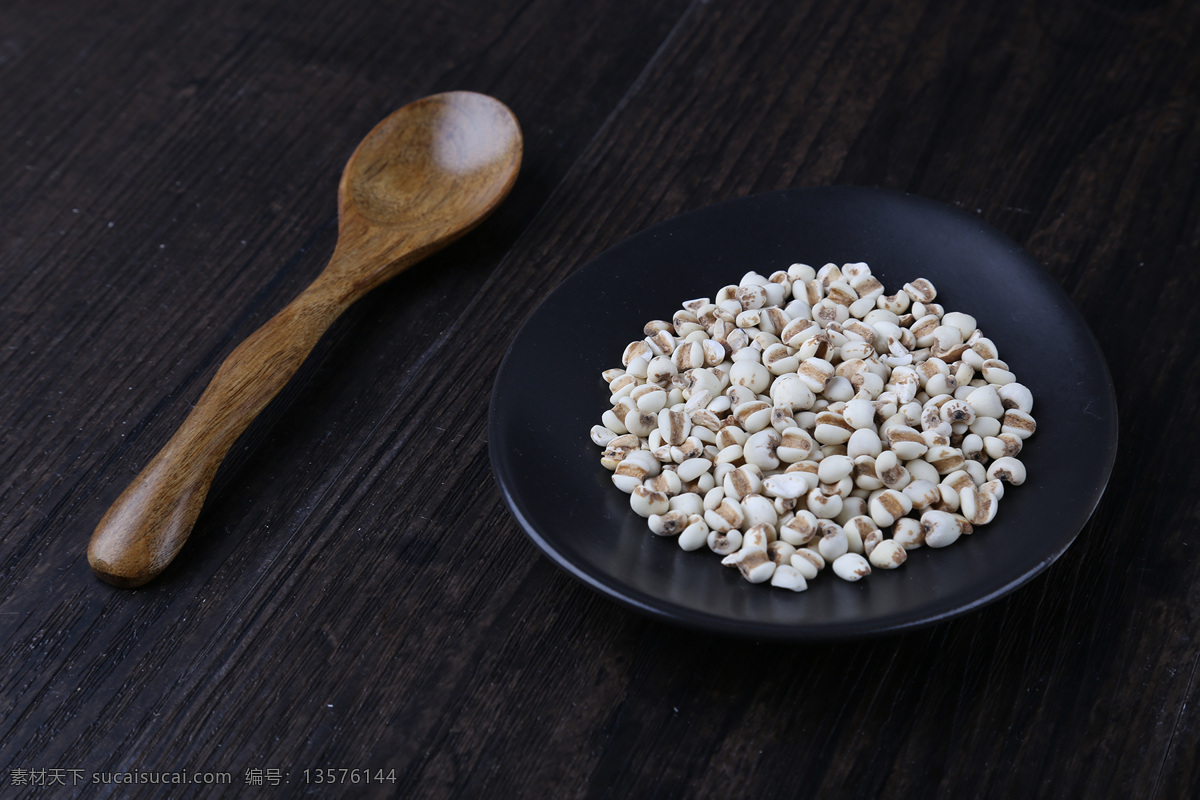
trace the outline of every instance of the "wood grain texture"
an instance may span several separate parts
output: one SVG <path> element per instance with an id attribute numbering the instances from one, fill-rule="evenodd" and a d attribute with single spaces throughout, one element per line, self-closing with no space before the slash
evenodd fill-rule
<path id="1" fill-rule="evenodd" d="M 1200 602 L 1195 458 L 1200 288 L 1200 9 L 1185 0 L 1028 2 L 617 2 L 273 4 L 61 0 L 0 8 L 0 202 L 0 431 L 0 637 L 0 786 L 18 769 L 151 770 L 288 771 L 294 796 L 306 767 L 395 768 L 398 783 L 338 796 L 769 797 L 1189 797 L 1200 793 L 1196 626 Z M 545 294 L 593 255 L 643 227 L 700 205 L 769 189 L 836 182 L 909 190 L 974 212 L 1027 247 L 1072 296 L 1106 352 L 1121 408 L 1121 449 L 1108 493 L 1076 544 L 1042 577 L 976 614 L 926 630 L 860 643 L 799 647 L 710 638 L 651 622 L 590 594 L 537 555 L 505 510 L 489 473 L 485 423 L 491 380 L 512 334 Z M 296 379 L 235 446 L 186 551 L 186 562 L 143 591 L 118 592 L 92 579 L 80 549 L 106 506 L 182 420 L 181 400 L 198 392 L 231 348 L 310 281 L 334 247 L 334 207 L 328 190 L 361 133 L 402 101 L 455 87 L 490 92 L 514 108 L 526 136 L 525 170 L 508 202 L 470 237 L 366 297 L 335 324 Z M 157 796 L 107 785 L 95 796 Z M 196 786 L 180 796 L 223 796 Z"/>

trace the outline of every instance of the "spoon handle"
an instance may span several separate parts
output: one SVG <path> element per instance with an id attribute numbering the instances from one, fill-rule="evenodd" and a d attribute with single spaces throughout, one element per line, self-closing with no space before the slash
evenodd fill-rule
<path id="1" fill-rule="evenodd" d="M 93 533 L 88 548 L 89 563 L 100 578 L 120 587 L 138 587 L 158 575 L 177 554 L 189 535 L 220 464 L 237 438 L 296 372 L 322 335 L 355 297 L 344 288 L 344 282 L 330 278 L 328 269 L 295 299 L 250 336 L 227 357 L 179 429 L 108 510 Z"/>

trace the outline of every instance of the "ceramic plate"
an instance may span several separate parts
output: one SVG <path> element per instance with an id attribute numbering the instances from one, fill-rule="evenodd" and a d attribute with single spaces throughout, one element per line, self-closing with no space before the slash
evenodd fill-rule
<path id="1" fill-rule="evenodd" d="M 1116 450 L 1117 415 L 1113 388 L 1102 354 L 1079 313 L 1057 283 L 1016 244 L 972 215 L 910 195 L 864 188 L 828 187 L 785 190 L 719 204 L 682 215 L 630 237 L 572 274 L 533 313 L 511 345 L 497 376 L 490 407 L 489 446 L 492 465 L 506 503 L 535 545 L 570 575 L 603 595 L 659 620 L 712 632 L 775 640 L 847 639 L 902 631 L 963 615 L 1009 593 L 1051 565 L 1083 530 L 1107 483 Z M 588 432 L 610 406 L 601 371 L 619 365 L 622 352 L 650 319 L 669 319 L 685 299 L 713 295 L 751 269 L 766 275 L 800 261 L 812 265 L 866 261 L 891 293 L 918 276 L 931 279 L 945 308 L 971 314 L 1034 397 L 1038 430 L 1021 455 L 1030 475 L 1025 485 L 1008 489 L 994 522 L 946 549 L 919 548 L 898 571 L 877 571 L 859 583 L 846 583 L 825 570 L 802 594 L 748 583 L 706 549 L 685 553 L 673 539 L 654 536 L 611 481 Z"/>

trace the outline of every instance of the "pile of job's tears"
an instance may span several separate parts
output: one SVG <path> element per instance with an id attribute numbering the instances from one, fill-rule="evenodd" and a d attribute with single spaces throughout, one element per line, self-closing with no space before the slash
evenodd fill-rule
<path id="1" fill-rule="evenodd" d="M 865 262 L 815 268 L 800 263 L 765 277 L 753 271 L 710 298 L 689 299 L 671 319 L 647 322 L 643 337 L 626 346 L 620 368 L 604 371 L 612 406 L 590 433 L 614 482 L 657 536 L 675 537 L 684 550 L 710 549 L 748 580 L 801 592 L 828 564 L 839 578 L 857 582 L 873 569 L 895 569 L 919 546 L 944 547 L 994 519 L 1006 486 L 1023 484 L 1027 471 L 1017 456 L 1035 430 L 1030 389 L 1022 385 L 969 314 L 944 310 L 930 281 L 917 278 L 890 296 Z"/>

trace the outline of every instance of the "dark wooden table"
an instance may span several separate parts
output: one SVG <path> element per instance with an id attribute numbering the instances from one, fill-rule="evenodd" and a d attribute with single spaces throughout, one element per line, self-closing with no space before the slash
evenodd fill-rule
<path id="1" fill-rule="evenodd" d="M 4 796 L 162 796 L 160 787 L 116 785 L 125 773 L 197 773 L 231 785 L 179 787 L 174 796 L 632 797 L 1197 797 L 1200 522 L 1200 359 L 1200 6 L 1190 0 L 735 2 L 731 0 L 412 2 L 11 0 L 0 7 L 0 459 L 0 782 Z M 592 256 L 648 225 L 714 202 L 778 188 L 827 184 L 880 185 L 969 210 L 1025 246 L 1076 302 L 1108 357 L 1121 410 L 1119 455 L 1106 496 L 1073 548 L 1029 585 L 974 614 L 908 634 L 852 643 L 789 645 L 716 638 L 654 622 L 589 592 L 540 555 L 507 512 L 490 472 L 486 431 L 490 386 L 509 340 L 543 296 Z M 335 242 L 335 187 L 344 160 L 373 123 L 406 101 L 449 88 L 490 92 L 516 111 L 527 139 L 524 169 L 510 200 L 477 232 L 354 306 L 226 462 L 187 548 L 161 579 L 133 592 L 94 579 L 83 550 L 102 512 L 173 431 L 225 355 L 317 274 Z M 375 784 L 317 785 L 331 770 L 367 770 Z"/>

